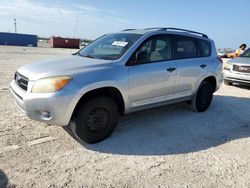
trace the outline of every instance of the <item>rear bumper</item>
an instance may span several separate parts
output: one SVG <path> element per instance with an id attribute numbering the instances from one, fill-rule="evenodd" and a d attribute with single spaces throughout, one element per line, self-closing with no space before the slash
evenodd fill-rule
<path id="1" fill-rule="evenodd" d="M 31 93 L 22 89 L 16 85 L 15 81 L 10 82 L 10 90 L 18 107 L 31 119 L 49 124 L 54 124 L 64 126 L 69 124 L 73 110 L 74 112 L 75 103 L 73 99 L 77 97 L 72 92 L 61 90 L 57 92 L 51 93 Z"/>

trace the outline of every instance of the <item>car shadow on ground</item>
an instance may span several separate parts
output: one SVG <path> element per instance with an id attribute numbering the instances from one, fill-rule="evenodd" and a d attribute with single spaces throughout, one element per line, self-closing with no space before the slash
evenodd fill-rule
<path id="1" fill-rule="evenodd" d="M 5 173 L 1 170 L 0 171 L 0 188 L 7 188 L 8 183 L 8 179 Z"/>
<path id="2" fill-rule="evenodd" d="M 242 88 L 240 89 L 244 89 L 248 90 L 246 89 L 250 90 L 250 85 L 243 85 L 237 84 L 233 84 L 233 86 L 231 86 L 231 87 L 235 86 L 234 87 Z"/>
<path id="3" fill-rule="evenodd" d="M 118 125 L 112 136 L 99 143 L 92 145 L 90 144 L 80 143 L 86 148 L 90 150 L 105 153 L 125 155 L 164 155 L 181 154 L 200 151 L 214 147 L 236 139 L 244 138 L 250 136 L 250 110 L 249 112 L 250 102 L 249 98 L 242 98 L 227 96 L 215 96 L 209 109 L 203 113 L 191 112 L 185 104 L 180 104 L 162 107 L 139 112 L 131 114 L 121 117 Z"/>

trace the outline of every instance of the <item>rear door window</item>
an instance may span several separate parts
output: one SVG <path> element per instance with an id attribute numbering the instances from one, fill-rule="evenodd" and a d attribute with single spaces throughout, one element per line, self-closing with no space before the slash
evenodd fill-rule
<path id="1" fill-rule="evenodd" d="M 187 38 L 179 39 L 179 37 L 176 41 L 175 48 L 175 59 L 181 59 L 192 58 L 196 58 L 197 56 L 197 51 L 196 44 L 195 40 Z"/>

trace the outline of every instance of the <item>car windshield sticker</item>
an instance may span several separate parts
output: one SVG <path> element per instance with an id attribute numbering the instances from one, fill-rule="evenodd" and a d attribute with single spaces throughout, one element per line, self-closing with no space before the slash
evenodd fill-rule
<path id="1" fill-rule="evenodd" d="M 124 47 L 125 46 L 129 43 L 128 42 L 122 41 L 114 41 L 112 44 L 112 45 Z"/>

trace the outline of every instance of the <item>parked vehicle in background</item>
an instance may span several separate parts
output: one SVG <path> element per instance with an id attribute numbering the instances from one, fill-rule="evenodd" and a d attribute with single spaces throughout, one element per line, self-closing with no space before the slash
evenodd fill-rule
<path id="1" fill-rule="evenodd" d="M 75 122 L 75 133 L 77 137 L 88 143 L 96 143 L 111 135 L 116 126 L 120 114 L 124 114 L 144 109 L 180 102 L 187 102 L 194 111 L 201 112 L 206 111 L 212 100 L 214 92 L 220 87 L 223 80 L 222 71 L 222 60 L 218 58 L 214 42 L 202 33 L 188 30 L 173 28 L 150 28 L 141 30 L 128 29 L 118 33 L 108 34 L 97 39 L 78 52 L 68 57 L 29 64 L 18 69 L 13 80 L 10 85 L 11 90 L 16 102 L 30 118 L 36 120 L 51 124 L 68 125 L 71 121 Z"/>
<path id="2" fill-rule="evenodd" d="M 249 48 L 239 57 L 237 57 L 226 62 L 225 61 L 223 67 L 224 83 L 227 85 L 233 85 L 233 83 L 244 84 L 250 85 L 250 48 Z"/>
<path id="3" fill-rule="evenodd" d="M 80 42 L 80 47 L 82 48 L 86 47 L 89 43 L 85 42 Z"/>

